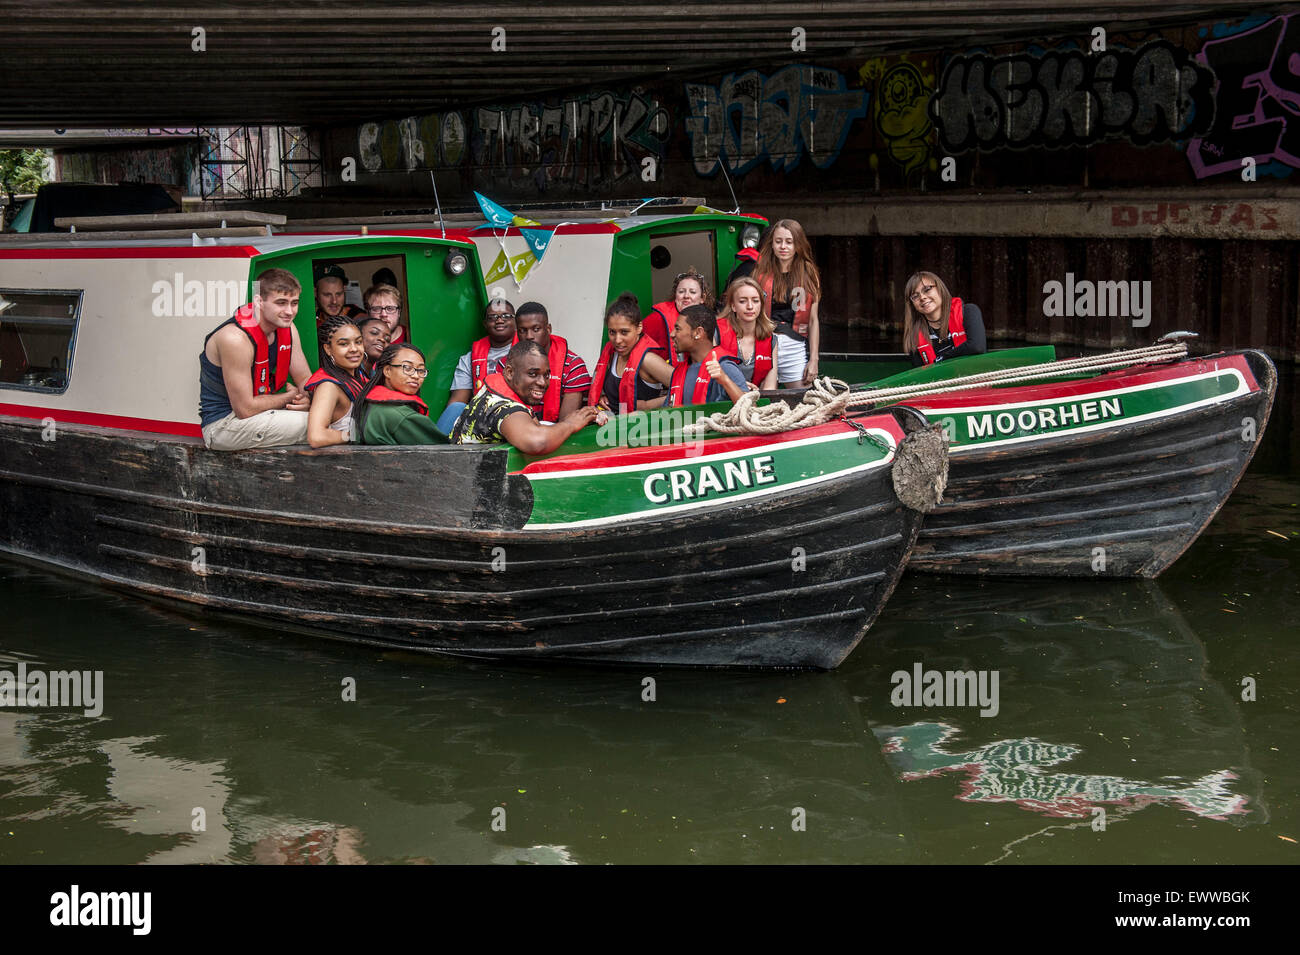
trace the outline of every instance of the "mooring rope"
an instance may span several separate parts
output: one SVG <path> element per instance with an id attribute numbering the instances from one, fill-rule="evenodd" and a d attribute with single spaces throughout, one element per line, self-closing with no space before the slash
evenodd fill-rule
<path id="1" fill-rule="evenodd" d="M 713 431 L 725 434 L 770 434 L 818 425 L 843 415 L 851 408 L 901 403 L 918 397 L 1088 373 L 1141 364 L 1184 359 L 1188 354 L 1185 342 L 1175 341 L 1100 355 L 997 370 L 938 382 L 853 392 L 847 383 L 830 377 L 819 378 L 807 389 L 801 402 L 791 407 L 777 401 L 759 408 L 756 404 L 761 396 L 757 390 L 746 391 L 727 412 L 717 412 L 684 428 L 683 434 L 700 435 Z"/>

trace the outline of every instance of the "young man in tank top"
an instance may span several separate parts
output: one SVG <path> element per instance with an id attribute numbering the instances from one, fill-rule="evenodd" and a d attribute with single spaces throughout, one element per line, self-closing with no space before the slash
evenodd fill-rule
<path id="1" fill-rule="evenodd" d="M 310 399 L 300 387 L 311 375 L 294 323 L 298 308 L 302 286 L 292 274 L 282 269 L 269 270 L 258 278 L 253 302 L 240 308 L 234 316 L 208 335 L 200 356 L 200 418 L 206 447 L 223 451 L 305 444 Z"/>

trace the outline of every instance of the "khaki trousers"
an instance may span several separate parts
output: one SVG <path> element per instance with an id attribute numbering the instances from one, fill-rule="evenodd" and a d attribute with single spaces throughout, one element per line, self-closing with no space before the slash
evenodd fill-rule
<path id="1" fill-rule="evenodd" d="M 307 444 L 307 412 L 280 409 L 266 411 L 245 419 L 239 418 L 233 413 L 202 428 L 205 445 L 211 450 L 228 451 Z"/>

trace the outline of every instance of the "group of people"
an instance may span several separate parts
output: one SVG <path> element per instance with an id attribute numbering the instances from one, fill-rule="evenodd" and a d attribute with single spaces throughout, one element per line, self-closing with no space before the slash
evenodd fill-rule
<path id="1" fill-rule="evenodd" d="M 320 368 L 311 374 L 293 324 L 302 287 L 290 272 L 273 268 L 259 278 L 254 299 L 207 337 L 200 359 L 200 418 L 207 447 L 224 450 L 309 443 L 316 448 L 352 441 L 371 444 L 488 443 L 507 441 L 528 454 L 548 453 L 581 428 L 630 411 L 739 399 L 746 390 L 806 385 L 818 376 L 820 277 L 806 234 L 795 220 L 779 220 L 768 229 L 756 250 L 744 249 L 718 303 L 704 275 L 691 268 L 675 277 L 671 297 L 643 314 L 635 296 L 626 292 L 608 305 L 605 315 L 606 340 L 593 372 L 552 328 L 546 306 L 531 301 L 516 308 L 502 297 L 489 302 L 483 318 L 484 333 L 458 361 L 446 409 L 434 420 L 419 393 L 428 372 L 423 352 L 410 341 L 400 323 L 402 297 L 392 273 L 382 269 L 364 294 L 365 311 L 345 306 L 346 275 L 338 265 L 327 266 L 315 277 Z M 937 274 L 918 271 L 905 288 L 904 348 L 917 366 L 985 350 L 985 335 L 979 308 L 952 296 Z"/>

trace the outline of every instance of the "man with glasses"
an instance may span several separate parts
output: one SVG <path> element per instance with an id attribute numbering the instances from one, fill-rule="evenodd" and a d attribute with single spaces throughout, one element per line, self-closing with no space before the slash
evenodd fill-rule
<path id="1" fill-rule="evenodd" d="M 488 304 L 483 321 L 483 326 L 487 334 L 473 343 L 471 350 L 460 357 L 452 382 L 448 405 L 438 423 L 441 430 L 448 432 L 465 405 L 482 386 L 488 375 L 502 371 L 503 361 L 510 349 L 517 341 L 514 305 L 502 298 L 495 298 Z M 449 427 L 441 428 L 445 422 Z"/>
<path id="2" fill-rule="evenodd" d="M 378 284 L 370 287 L 363 295 L 367 314 L 371 317 L 382 318 L 388 325 L 391 344 L 398 344 L 407 341 L 404 329 L 401 325 L 401 293 L 396 287 L 385 284 Z"/>

